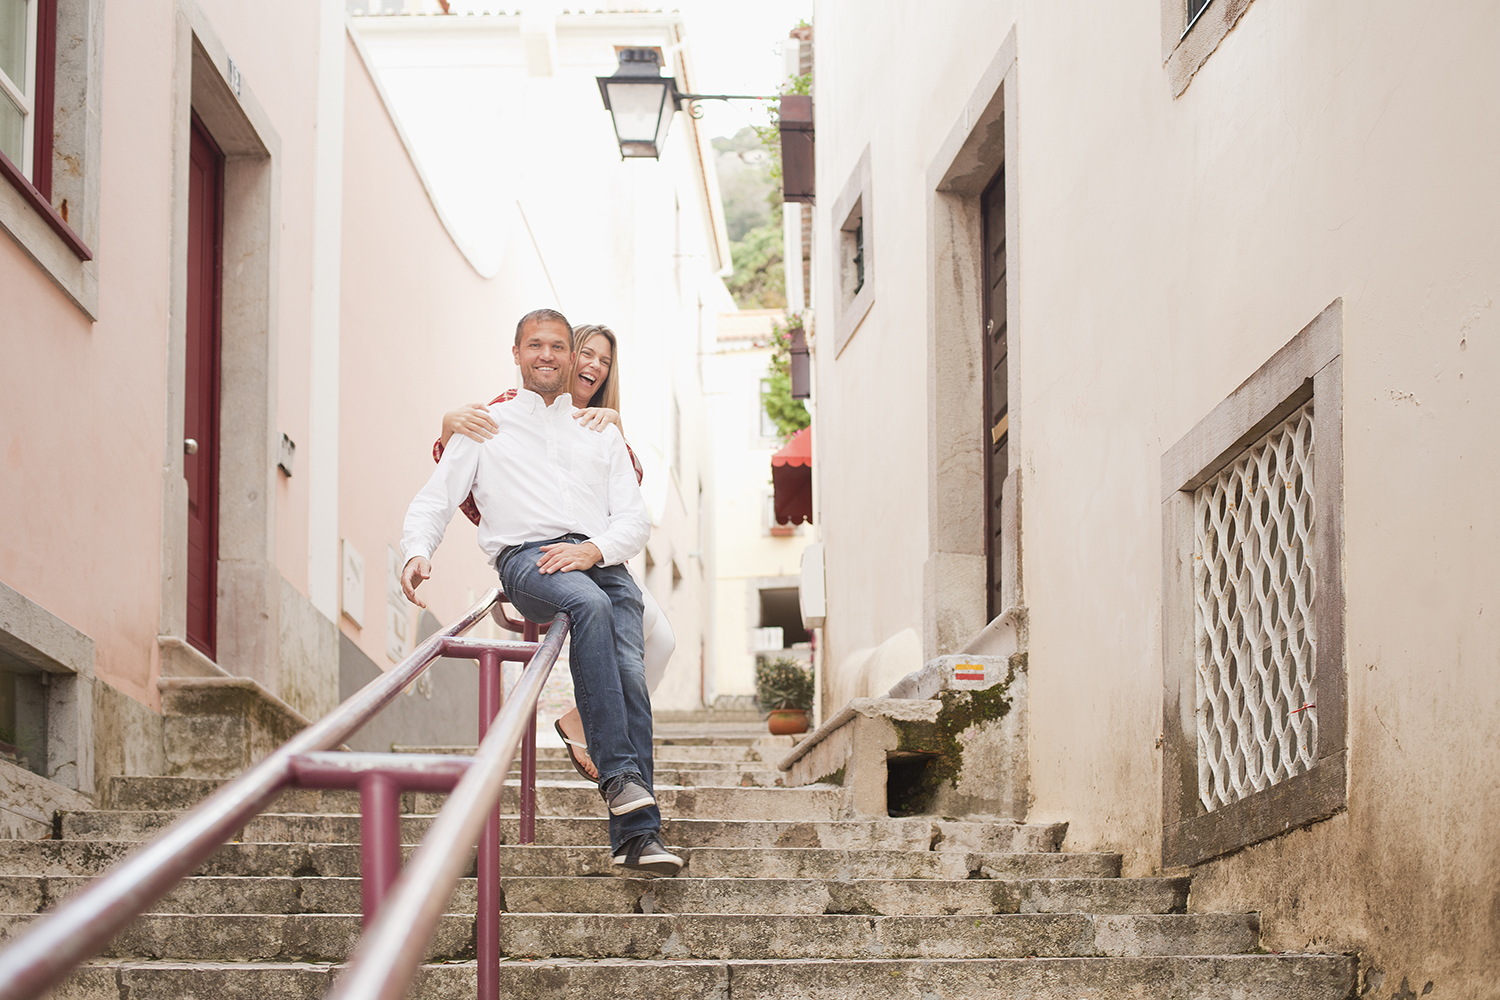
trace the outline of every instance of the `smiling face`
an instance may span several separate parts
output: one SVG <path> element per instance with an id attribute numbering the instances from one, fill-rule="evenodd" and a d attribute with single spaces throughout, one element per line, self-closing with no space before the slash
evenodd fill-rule
<path id="1" fill-rule="evenodd" d="M 521 372 L 524 387 L 542 396 L 549 405 L 563 392 L 568 382 L 573 359 L 570 331 L 565 324 L 546 319 L 529 322 L 513 348 L 513 357 Z"/>
<path id="2" fill-rule="evenodd" d="M 577 352 L 570 389 L 574 404 L 582 409 L 591 405 L 591 401 L 608 380 L 613 361 L 610 339 L 602 334 L 594 334 Z"/>

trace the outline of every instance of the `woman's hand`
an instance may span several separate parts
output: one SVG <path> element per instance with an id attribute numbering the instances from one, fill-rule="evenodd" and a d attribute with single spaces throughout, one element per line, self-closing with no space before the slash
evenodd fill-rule
<path id="1" fill-rule="evenodd" d="M 618 427 L 622 427 L 618 411 L 604 407 L 591 407 L 578 410 L 574 414 L 574 418 L 578 420 L 586 427 L 593 430 L 602 432 L 606 426 L 612 423 Z"/>
<path id="2" fill-rule="evenodd" d="M 483 404 L 473 403 L 445 413 L 442 423 L 441 441 L 445 448 L 453 433 L 460 433 L 479 443 L 489 440 L 498 430 L 498 426 Z"/>

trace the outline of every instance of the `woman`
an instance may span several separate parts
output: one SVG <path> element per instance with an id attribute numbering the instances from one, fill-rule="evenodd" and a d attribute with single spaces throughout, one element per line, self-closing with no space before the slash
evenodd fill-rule
<path id="1" fill-rule="evenodd" d="M 603 325 L 580 325 L 572 332 L 575 361 L 569 388 L 577 411 L 574 416 L 587 427 L 600 432 L 612 422 L 624 433 L 619 413 L 619 390 L 615 370 L 618 348 L 615 333 Z M 653 693 L 661 681 L 675 646 L 675 638 L 667 619 L 642 579 L 637 578 L 643 602 L 645 680 Z M 479 442 L 490 439 L 498 429 L 484 404 L 470 404 L 444 414 L 441 437 L 434 447 L 434 461 L 438 460 L 453 433 L 460 433 Z M 575 768 L 584 778 L 597 783 L 598 773 L 588 755 L 580 716 L 576 706 L 554 724 Z M 473 523 L 479 523 L 479 513 L 471 494 L 460 507 Z M 643 476 L 642 466 L 626 444 L 639 483 Z M 513 399 L 517 390 L 510 389 L 498 396 L 490 406 Z"/>

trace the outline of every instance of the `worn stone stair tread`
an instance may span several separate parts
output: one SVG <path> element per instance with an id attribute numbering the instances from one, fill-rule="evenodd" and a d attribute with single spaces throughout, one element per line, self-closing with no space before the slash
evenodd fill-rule
<path id="1" fill-rule="evenodd" d="M 1258 940 L 1258 924 L 1251 915 L 1096 915 L 1074 913 L 965 915 L 852 915 L 505 913 L 499 923 L 501 954 L 517 957 L 779 959 L 948 958 L 1124 956 L 1134 954 L 1182 954 L 1193 946 L 1217 954 L 1251 952 Z M 351 953 L 362 929 L 358 914 L 275 913 L 207 914 L 147 913 L 134 921 L 104 950 L 105 957 L 242 960 L 341 961 Z M 425 955 L 431 960 L 473 958 L 473 914 L 449 914 L 443 916 Z M 7 938 L 36 917 L 31 914 L 0 914 L 0 932 Z"/>
<path id="2" fill-rule="evenodd" d="M 295 876 L 192 876 L 179 883 L 171 892 L 154 903 L 148 913 L 176 915 L 327 914 L 359 914 L 362 906 L 362 879 L 358 877 Z M 24 878 L 0 875 L 0 912 L 14 914 L 36 913 L 52 907 L 96 881 L 88 877 L 48 877 Z M 472 877 L 461 879 L 446 907 L 451 914 L 473 914 L 476 909 L 476 880 Z"/>
<path id="3" fill-rule="evenodd" d="M 1062 841 L 1067 824 L 1031 824 L 934 821 L 929 817 L 866 821 L 668 818 L 663 821 L 663 837 L 671 847 L 829 847 L 925 850 L 1056 850 Z M 241 833 L 241 841 L 358 843 L 359 818 L 355 815 L 264 813 L 249 821 Z M 64 839 L 145 841 L 176 819 L 181 813 L 150 811 L 78 811 L 61 815 Z M 607 844 L 607 823 L 603 818 L 542 815 L 537 820 L 537 842 L 561 845 Z M 403 843 L 416 844 L 432 822 L 431 815 L 407 815 L 401 821 Z M 506 843 L 515 840 L 518 816 L 502 815 L 502 838 Z M 789 794 L 795 790 L 777 790 L 774 794 Z"/>
<path id="4" fill-rule="evenodd" d="M 709 878 L 681 877 L 659 880 L 525 877 L 502 879 L 507 909 L 513 912 L 759 914 L 976 915 L 1029 913 L 1160 914 L 1183 912 L 1187 903 L 1187 879 L 1030 879 L 1026 880 L 858 879 Z"/>
<path id="5" fill-rule="evenodd" d="M 672 761 L 681 760 L 711 762 L 766 762 L 773 766 L 793 745 L 760 746 L 747 741 L 737 743 L 689 744 L 674 740 L 670 743 L 657 742 L 653 749 L 653 759 L 657 761 Z M 472 756 L 478 749 L 473 745 L 459 745 L 416 747 L 397 745 L 393 752 L 443 754 L 463 756 Z M 566 754 L 562 746 L 539 746 L 537 750 L 538 760 L 565 760 Z"/>
<path id="6" fill-rule="evenodd" d="M 130 923 L 99 953 L 101 957 L 239 961 L 344 961 L 352 951 L 362 931 L 362 918 L 356 914 L 275 913 L 217 914 L 172 914 L 145 913 Z M 433 938 L 423 955 L 429 960 L 474 957 L 474 919 L 472 914 L 445 914 L 439 919 Z M 11 939 L 38 917 L 33 914 L 0 913 L 0 942 Z"/>
<path id="7" fill-rule="evenodd" d="M 1145 997 L 1172 1000 L 1347 1000 L 1354 978 L 1354 959 L 1343 956 L 1285 954 L 1199 957 L 912 960 L 901 959 L 744 961 L 580 960 L 573 959 L 507 960 L 499 964 L 500 995 L 539 1000 L 575 1000 L 580 996 L 607 996 L 615 1000 L 659 1000 L 663 997 L 709 997 L 726 1000 L 844 1000 L 856 993 L 864 1000 L 970 1000 L 982 996 L 1022 996 L 1037 1000 L 1117 1000 Z M 218 1000 L 316 1000 L 324 995 L 343 966 L 326 964 L 257 962 L 245 963 L 114 962 L 85 966 L 52 995 L 59 1000 L 175 1000 L 188 996 L 211 996 Z M 474 994 L 475 963 L 423 964 L 410 994 L 411 1000 L 447 1000 Z"/>
<path id="8" fill-rule="evenodd" d="M 506 913 L 500 923 L 501 953 L 521 957 L 783 959 L 1074 957 L 1201 953 L 1213 954 L 1250 953 L 1258 945 L 1258 920 L 1252 915 L 1098 915 L 1079 913 L 920 915 L 807 914 L 787 915 L 698 913 L 628 914 L 571 913 Z"/>
<path id="9" fill-rule="evenodd" d="M 1111 853 L 981 853 L 815 848 L 682 847 L 689 874 L 701 877 L 760 877 L 842 879 L 871 878 L 934 878 L 957 879 L 988 877 L 1043 878 L 1114 878 L 1120 875 L 1122 855 Z M 357 844 L 285 842 L 238 842 L 225 845 L 193 874 L 200 876 L 240 876 L 357 877 L 360 873 L 360 852 Z M 0 876 L 61 877 L 98 875 L 140 848 L 139 842 L 63 840 L 0 842 Z M 604 848 L 595 846 L 505 845 L 501 849 L 501 871 L 510 875 L 575 876 L 613 874 Z"/>
<path id="10" fill-rule="evenodd" d="M 220 779 L 173 777 L 115 778 L 111 781 L 107 794 L 101 798 L 101 811 L 171 811 L 191 809 L 228 782 Z M 784 778 L 783 773 L 760 763 L 748 763 L 734 769 L 715 762 L 689 763 L 656 769 L 656 789 L 733 788 L 746 787 L 771 788 Z M 358 814 L 360 807 L 357 792 L 287 789 L 270 807 L 272 811 L 290 813 Z M 599 800 L 591 794 L 596 786 L 578 776 L 570 765 L 538 770 L 538 788 L 577 788 L 591 806 Z M 440 807 L 443 796 L 408 794 L 402 796 L 403 813 L 428 812 Z M 519 775 L 513 772 L 506 785 L 518 787 Z M 827 788 L 833 786 L 801 786 L 805 788 Z"/>
<path id="11" fill-rule="evenodd" d="M 676 913 L 794 915 L 820 914 L 923 915 L 1044 913 L 1155 914 L 1182 912 L 1187 900 L 1187 879 L 831 879 L 742 877 L 651 879 L 524 875 L 501 877 L 506 910 L 533 913 Z M 361 881 L 358 877 L 236 876 L 197 876 L 186 879 L 150 908 L 158 914 L 359 913 L 361 906 Z M 93 879 L 86 877 L 0 876 L 0 913 L 39 913 L 84 889 Z M 453 913 L 475 913 L 475 880 L 463 879 L 446 908 Z"/>
<path id="12" fill-rule="evenodd" d="M 654 791 L 664 815 L 693 816 L 698 818 L 795 820 L 810 819 L 834 820 L 843 813 L 846 792 L 834 786 L 807 786 L 795 789 L 729 786 L 658 786 Z M 146 835 L 169 824 L 183 809 L 72 810 L 61 815 L 64 838 L 95 831 L 107 838 L 134 833 Z M 540 816 L 584 818 L 603 815 L 603 802 L 596 788 L 583 781 L 538 781 L 537 805 Z M 356 798 L 350 800 L 347 809 L 307 811 L 286 808 L 279 803 L 261 816 L 334 816 L 358 819 Z M 417 812 L 405 814 L 409 817 L 431 816 L 446 797 L 426 794 L 415 797 Z M 515 813 L 519 808 L 519 788 L 507 785 L 501 796 L 502 813 Z"/>

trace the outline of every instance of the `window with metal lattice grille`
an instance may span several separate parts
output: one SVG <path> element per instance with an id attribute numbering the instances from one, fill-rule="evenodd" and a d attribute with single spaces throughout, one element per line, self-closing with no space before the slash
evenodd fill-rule
<path id="1" fill-rule="evenodd" d="M 1163 776 L 1163 865 L 1194 865 L 1330 817 L 1347 807 L 1346 670 L 1343 597 L 1342 302 L 1335 300 L 1162 455 L 1163 573 L 1163 712 L 1160 745 Z"/>
<path id="2" fill-rule="evenodd" d="M 1310 402 L 1247 449 L 1236 461 L 1194 492 L 1194 580 L 1199 799 L 1209 812 L 1308 770 L 1316 759 L 1317 744 L 1314 605 L 1316 584 L 1310 553 L 1315 521 L 1313 485 L 1313 408 Z"/>

